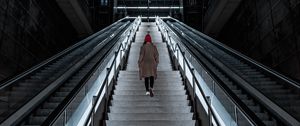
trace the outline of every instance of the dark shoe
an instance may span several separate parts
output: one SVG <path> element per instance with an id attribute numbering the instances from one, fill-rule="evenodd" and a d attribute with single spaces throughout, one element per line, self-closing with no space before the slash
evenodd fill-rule
<path id="1" fill-rule="evenodd" d="M 150 97 L 153 97 L 154 96 L 153 89 L 150 89 Z"/>

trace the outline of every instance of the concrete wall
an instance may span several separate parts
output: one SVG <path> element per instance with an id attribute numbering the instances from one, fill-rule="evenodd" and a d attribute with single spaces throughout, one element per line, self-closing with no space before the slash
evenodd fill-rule
<path id="1" fill-rule="evenodd" d="M 20 73 L 25 70 L 59 52 L 72 44 L 76 39 L 76 33 L 74 29 L 68 20 L 62 12 L 54 0 L 0 0 L 0 80 L 6 79 Z"/>
<path id="2" fill-rule="evenodd" d="M 292 78 L 300 80 L 300 11 L 300 0 L 243 0 L 242 2 L 228 22 L 222 30 L 218 38 L 222 42 L 237 50 L 274 69 Z"/>

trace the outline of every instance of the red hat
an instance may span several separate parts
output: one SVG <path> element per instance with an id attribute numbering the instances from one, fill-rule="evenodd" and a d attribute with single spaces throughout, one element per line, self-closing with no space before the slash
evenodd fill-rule
<path id="1" fill-rule="evenodd" d="M 150 34 L 147 34 L 145 37 L 144 41 L 147 42 L 152 42 Z"/>

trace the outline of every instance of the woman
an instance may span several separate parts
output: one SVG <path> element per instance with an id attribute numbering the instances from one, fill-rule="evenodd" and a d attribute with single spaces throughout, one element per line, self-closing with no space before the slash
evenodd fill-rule
<path id="1" fill-rule="evenodd" d="M 143 77 L 145 79 L 146 95 L 150 95 L 152 98 L 154 95 L 153 91 L 154 79 L 158 78 L 157 77 L 157 66 L 159 62 L 159 58 L 158 60 L 159 55 L 156 47 L 152 42 L 151 37 L 148 32 L 148 34 L 145 37 L 144 43 L 141 48 L 140 50 L 140 54 L 138 62 L 139 68 L 140 79 L 141 81 Z M 149 86 L 149 80 L 150 82 L 150 89 Z"/>

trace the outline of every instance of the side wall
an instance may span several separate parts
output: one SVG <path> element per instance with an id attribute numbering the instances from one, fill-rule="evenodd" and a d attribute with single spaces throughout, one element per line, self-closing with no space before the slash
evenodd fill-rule
<path id="1" fill-rule="evenodd" d="M 0 0 L 0 81 L 14 76 L 48 58 L 64 49 L 69 46 L 76 41 L 76 32 L 68 20 L 58 6 L 55 0 Z"/>
<path id="2" fill-rule="evenodd" d="M 299 81 L 300 79 L 300 18 L 300 0 L 243 0 L 238 8 L 225 26 L 222 30 L 218 38 L 218 40 L 258 61 L 286 75 Z"/>

